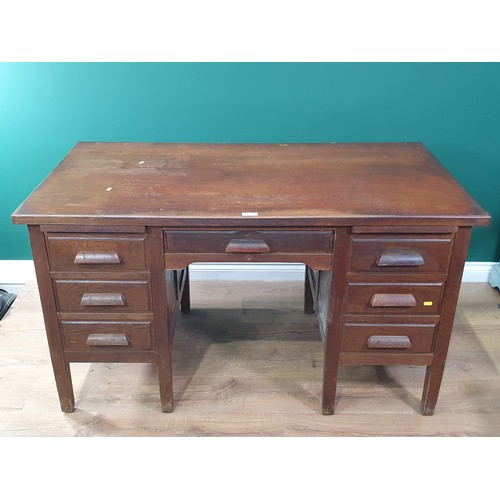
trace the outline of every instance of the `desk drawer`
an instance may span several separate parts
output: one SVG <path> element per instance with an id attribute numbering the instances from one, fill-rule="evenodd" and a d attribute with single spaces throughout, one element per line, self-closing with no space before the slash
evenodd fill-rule
<path id="1" fill-rule="evenodd" d="M 108 351 L 112 349 L 123 350 L 150 350 L 152 347 L 152 339 L 151 322 L 147 321 L 141 322 L 110 322 L 90 321 L 86 322 L 82 321 L 61 321 L 61 327 L 64 349 L 70 351 Z"/>
<path id="2" fill-rule="evenodd" d="M 114 236 L 98 234 L 72 235 L 49 233 L 46 238 L 51 271 L 65 271 L 80 272 L 91 271 L 146 270 L 145 235 L 118 235 Z"/>
<path id="3" fill-rule="evenodd" d="M 54 280 L 57 303 L 59 312 L 127 312 L 150 311 L 150 298 L 149 281 L 115 281 L 79 280 Z"/>
<path id="4" fill-rule="evenodd" d="M 206 253 L 317 253 L 332 253 L 333 233 L 329 231 L 205 231 L 165 231 L 165 248 L 167 252 Z"/>
<path id="5" fill-rule="evenodd" d="M 347 287 L 346 313 L 391 314 L 439 314 L 444 287 L 444 283 L 366 283 L 350 282 Z"/>
<path id="6" fill-rule="evenodd" d="M 436 324 L 375 324 L 345 323 L 343 331 L 343 352 L 370 352 L 375 353 L 379 352 L 396 353 L 428 353 L 432 352 L 435 332 L 436 328 Z"/>
<path id="7" fill-rule="evenodd" d="M 350 270 L 360 272 L 372 271 L 381 272 L 438 272 L 447 273 L 453 239 L 448 236 L 420 236 L 416 235 L 400 236 L 376 236 L 354 235 L 352 239 L 352 245 Z"/>

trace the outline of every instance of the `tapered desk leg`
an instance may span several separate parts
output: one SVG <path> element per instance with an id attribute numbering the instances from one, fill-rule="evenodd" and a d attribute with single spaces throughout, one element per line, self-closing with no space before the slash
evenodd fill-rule
<path id="1" fill-rule="evenodd" d="M 312 314 L 314 311 L 314 302 L 313 293 L 311 285 L 310 278 L 309 274 L 311 270 L 306 264 L 305 269 L 305 275 L 304 298 L 304 312 L 307 314 Z"/>
<path id="2" fill-rule="evenodd" d="M 174 336 L 169 333 L 168 303 L 169 299 L 167 290 L 164 266 L 163 249 L 163 233 L 162 228 L 155 228 L 150 228 L 148 237 L 150 252 L 152 294 L 153 320 L 158 372 L 161 407 L 163 412 L 173 412 L 173 386 L 171 352 L 171 340 Z"/>
<path id="3" fill-rule="evenodd" d="M 75 402 L 70 368 L 70 364 L 65 361 L 60 333 L 55 301 L 53 293 L 44 235 L 40 230 L 40 226 L 29 226 L 28 228 L 35 267 L 40 299 L 42 307 L 46 332 L 48 340 L 49 349 L 61 408 L 63 412 L 72 413 L 75 408 Z"/>
<path id="4" fill-rule="evenodd" d="M 328 311 L 328 316 L 325 329 L 324 352 L 323 392 L 322 401 L 322 413 L 326 415 L 330 415 L 334 413 L 335 400 L 338 374 L 342 344 L 342 320 L 344 293 L 346 282 L 347 259 L 350 242 L 349 228 L 339 228 L 335 233 L 334 251 L 331 277 L 330 293 Z"/>
<path id="5" fill-rule="evenodd" d="M 184 281 L 182 289 L 181 302 L 181 311 L 186 314 L 190 312 L 190 287 L 189 270 L 189 266 L 185 267 Z"/>
<path id="6" fill-rule="evenodd" d="M 432 364 L 427 367 L 421 403 L 421 413 L 424 415 L 433 415 L 438 397 L 444 370 L 454 321 L 464 267 L 469 245 L 471 230 L 470 226 L 459 229 L 455 237 L 447 281 L 442 304 L 442 312 L 437 333 Z"/>
<path id="7" fill-rule="evenodd" d="M 161 410 L 165 413 L 172 413 L 174 408 L 173 401 L 173 384 L 171 366 L 171 355 L 169 350 L 158 350 L 157 355 L 157 362 L 160 394 Z"/>

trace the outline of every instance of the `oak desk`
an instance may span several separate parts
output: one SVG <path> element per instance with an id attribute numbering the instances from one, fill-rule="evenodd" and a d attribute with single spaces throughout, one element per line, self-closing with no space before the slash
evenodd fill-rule
<path id="1" fill-rule="evenodd" d="M 434 412 L 443 373 L 472 225 L 488 225 L 489 216 L 420 143 L 350 144 L 202 144 L 112 143 L 79 143 L 14 213 L 12 222 L 28 225 L 51 357 L 62 410 L 70 413 L 75 407 L 70 368 L 72 362 L 148 362 L 157 363 L 162 411 L 173 411 L 171 348 L 178 311 L 189 312 L 189 264 L 196 262 L 298 262 L 306 264 L 305 312 L 317 312 L 324 346 L 322 413 L 333 414 L 339 365 L 427 365 L 420 411 L 427 416 Z"/>

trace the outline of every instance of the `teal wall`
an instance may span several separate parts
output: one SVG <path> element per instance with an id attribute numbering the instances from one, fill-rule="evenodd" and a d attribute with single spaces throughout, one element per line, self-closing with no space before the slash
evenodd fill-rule
<path id="1" fill-rule="evenodd" d="M 31 259 L 26 227 L 11 225 L 10 214 L 78 141 L 253 142 L 311 142 L 422 141 L 493 217 L 492 227 L 474 229 L 468 261 L 498 261 L 500 253 L 500 64 L 463 63 L 143 63 L 2 63 L 0 69 L 0 259 Z"/>

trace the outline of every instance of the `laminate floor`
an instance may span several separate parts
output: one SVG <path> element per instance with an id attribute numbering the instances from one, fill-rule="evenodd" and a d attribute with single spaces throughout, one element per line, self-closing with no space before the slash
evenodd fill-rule
<path id="1" fill-rule="evenodd" d="M 160 412 L 156 367 L 150 364 L 71 364 L 77 409 L 70 415 L 60 411 L 46 340 L 36 284 L 28 282 L 0 325 L 0 436 L 381 436 L 500 436 L 500 293 L 485 283 L 463 283 L 446 369 L 435 415 L 426 418 L 418 412 L 425 367 L 341 367 L 335 416 L 322 416 L 320 403 L 323 351 L 315 317 L 302 312 L 303 284 L 296 282 L 200 282 L 192 282 L 192 312 L 179 318 L 173 352 L 175 410 L 171 415 Z"/>

